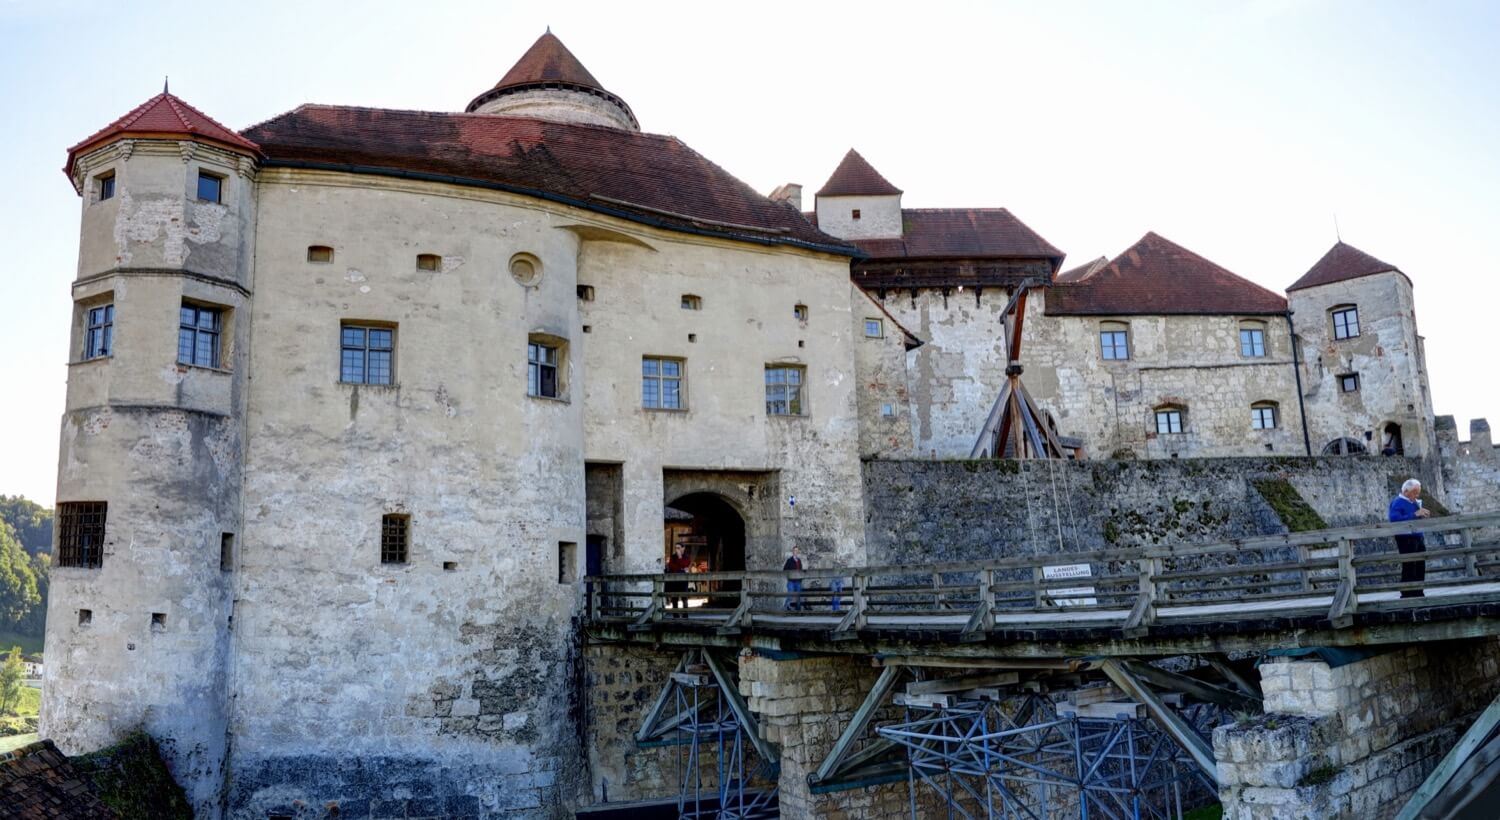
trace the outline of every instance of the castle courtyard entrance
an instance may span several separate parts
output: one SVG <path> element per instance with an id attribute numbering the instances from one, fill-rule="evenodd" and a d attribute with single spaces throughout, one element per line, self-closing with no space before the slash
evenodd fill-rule
<path id="1" fill-rule="evenodd" d="M 745 569 L 745 522 L 736 509 L 720 496 L 710 492 L 699 492 L 681 496 L 664 507 L 663 564 L 670 559 L 676 546 L 682 546 L 690 564 L 689 573 L 736 571 Z M 693 584 L 696 592 L 715 592 L 720 590 L 711 583 Z"/>

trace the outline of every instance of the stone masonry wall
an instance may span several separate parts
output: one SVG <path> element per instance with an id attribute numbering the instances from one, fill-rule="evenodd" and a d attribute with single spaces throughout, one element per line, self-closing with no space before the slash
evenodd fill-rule
<path id="1" fill-rule="evenodd" d="M 1457 512 L 1482 512 L 1500 509 L 1500 449 L 1493 444 L 1487 419 L 1473 419 L 1469 424 L 1469 441 L 1459 441 L 1453 416 L 1439 416 L 1436 421 L 1436 433 L 1441 462 L 1443 485 L 1450 506 Z"/>
<path id="2" fill-rule="evenodd" d="M 1082 552 L 1170 543 L 1203 543 L 1284 531 L 1282 521 L 1250 483 L 1257 478 L 1281 478 L 1291 484 L 1331 527 L 1383 521 L 1394 478 L 1423 477 L 1423 463 L 1409 458 L 1351 457 L 1066 462 L 966 461 L 866 461 L 864 472 L 869 563 L 880 564 L 975 560 L 1003 556 Z"/>
<path id="3" fill-rule="evenodd" d="M 1393 816 L 1467 727 L 1473 716 L 1500 691 L 1500 641 L 1488 639 L 1407 647 L 1334 668 L 1320 660 L 1273 658 L 1260 665 L 1266 715 L 1252 721 L 1220 727 L 1213 733 L 1225 820 L 1266 820 L 1291 817 L 1376 819 Z"/>
<path id="4" fill-rule="evenodd" d="M 585 705 L 584 726 L 591 794 L 583 803 L 621 802 L 671 796 L 677 794 L 677 758 L 681 753 L 680 746 L 638 748 L 634 736 L 683 654 L 676 651 L 661 651 L 621 645 L 590 645 L 585 651 Z"/>

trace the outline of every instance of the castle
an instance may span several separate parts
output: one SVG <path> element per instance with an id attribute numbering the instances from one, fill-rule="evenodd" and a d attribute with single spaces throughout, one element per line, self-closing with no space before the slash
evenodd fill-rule
<path id="1" fill-rule="evenodd" d="M 172 769 L 201 816 L 267 817 L 268 806 L 325 798 L 335 777 L 358 799 L 379 800 L 385 771 L 472 784 L 471 800 L 433 813 L 547 815 L 574 801 L 579 781 L 569 654 L 584 573 L 656 571 L 669 544 L 682 542 L 707 569 L 776 568 L 793 543 L 822 565 L 863 563 L 862 459 L 969 456 L 980 448 L 986 419 L 1014 361 L 1001 342 L 1007 320 L 1018 325 L 1025 384 L 1048 429 L 1077 459 L 1383 453 L 1436 457 L 1439 448 L 1410 278 L 1396 267 L 1341 242 L 1278 295 L 1153 232 L 1113 257 L 1064 270 L 1064 254 L 1005 209 L 903 209 L 900 190 L 851 150 L 805 210 L 799 185 L 760 195 L 677 139 L 642 132 L 634 113 L 549 33 L 461 114 L 307 105 L 236 132 L 165 91 L 69 149 L 65 171 L 83 200 L 60 468 L 42 731 L 70 754 L 94 749 L 141 723 L 164 743 Z M 1017 293 L 1027 296 L 1022 322 L 1005 312 Z"/>

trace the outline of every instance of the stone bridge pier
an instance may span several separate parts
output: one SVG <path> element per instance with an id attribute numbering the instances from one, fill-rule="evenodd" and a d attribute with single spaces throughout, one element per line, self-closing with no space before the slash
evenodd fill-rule
<path id="1" fill-rule="evenodd" d="M 1479 713 L 1500 693 L 1500 644 L 1495 638 L 1437 642 L 1365 652 L 1328 653 L 1268 658 L 1260 665 L 1265 714 L 1214 731 L 1213 742 L 1225 820 L 1284 820 L 1288 818 L 1344 818 L 1366 820 L 1394 817 Z"/>

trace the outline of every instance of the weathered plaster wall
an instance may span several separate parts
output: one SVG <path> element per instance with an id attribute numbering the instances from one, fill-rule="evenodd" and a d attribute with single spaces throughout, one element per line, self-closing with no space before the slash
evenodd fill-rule
<path id="1" fill-rule="evenodd" d="M 638 131 L 639 128 L 619 105 L 603 97 L 589 93 L 559 88 L 535 88 L 504 95 L 481 106 L 475 113 L 533 118 Z"/>
<path id="2" fill-rule="evenodd" d="M 843 239 L 896 238 L 903 234 L 903 223 L 900 194 L 871 196 L 815 196 L 816 215 L 820 229 L 829 234 Z M 854 217 L 855 210 L 859 210 L 859 218 Z"/>
<path id="3" fill-rule="evenodd" d="M 1030 291 L 1022 336 L 1023 384 L 1042 409 L 1052 415 L 1061 434 L 1083 438 L 1087 455 L 1100 459 L 1122 449 L 1147 458 L 1245 456 L 1273 453 L 1295 455 L 1305 453 L 1287 325 L 1281 317 L 1197 316 L 1074 317 L 1045 315 L 1045 290 Z M 908 355 L 918 454 L 942 457 L 967 456 L 1004 381 L 1007 363 L 1001 315 L 1008 297 L 999 290 L 944 292 L 925 288 L 915 293 L 890 291 L 881 304 L 926 343 Z M 1099 347 L 1099 325 L 1103 320 L 1129 325 L 1130 360 L 1103 361 Z M 1157 435 L 1153 409 L 1163 405 L 1183 406 L 1184 433 Z M 1265 331 L 1266 357 L 1240 356 L 1239 329 L 1249 321 Z M 1251 405 L 1264 400 L 1277 404 L 1278 426 L 1269 430 L 1252 429 Z"/>
<path id="4" fill-rule="evenodd" d="M 1200 543 L 1284 531 L 1280 518 L 1250 483 L 1260 477 L 1287 479 L 1330 526 L 1384 521 L 1392 480 L 1421 475 L 1421 464 L 1412 459 L 1371 457 L 1157 460 L 1071 462 L 963 461 L 867 461 L 864 468 L 869 561 L 873 564 L 963 561 L 1003 556 L 1078 552 L 1169 543 Z"/>
<path id="5" fill-rule="evenodd" d="M 1433 416 L 1428 379 L 1417 328 L 1412 285 L 1401 273 L 1391 272 L 1290 292 L 1289 297 L 1297 332 L 1302 341 L 1303 381 L 1310 430 L 1315 452 L 1342 436 L 1365 442 L 1372 452 L 1380 452 L 1383 426 L 1393 422 L 1401 425 L 1405 454 L 1420 456 L 1434 452 Z M 1330 309 L 1351 304 L 1358 307 L 1360 335 L 1335 341 Z M 1337 376 L 1357 372 L 1360 382 L 1358 392 L 1340 392 Z"/>
<path id="6" fill-rule="evenodd" d="M 1459 441 L 1455 422 L 1452 416 L 1439 416 L 1436 420 L 1436 439 L 1440 454 L 1444 493 L 1452 508 L 1458 512 L 1484 512 L 1500 510 L 1500 449 L 1493 444 L 1488 422 L 1484 419 L 1471 420 L 1469 426 L 1469 440 Z"/>
<path id="7" fill-rule="evenodd" d="M 914 456 L 913 417 L 914 397 L 910 388 L 905 334 L 881 308 L 873 296 L 851 284 L 851 296 L 858 382 L 857 399 L 860 440 L 859 452 L 862 458 L 900 458 Z M 877 337 L 866 336 L 865 325 L 867 318 L 881 322 L 882 335 Z"/>

